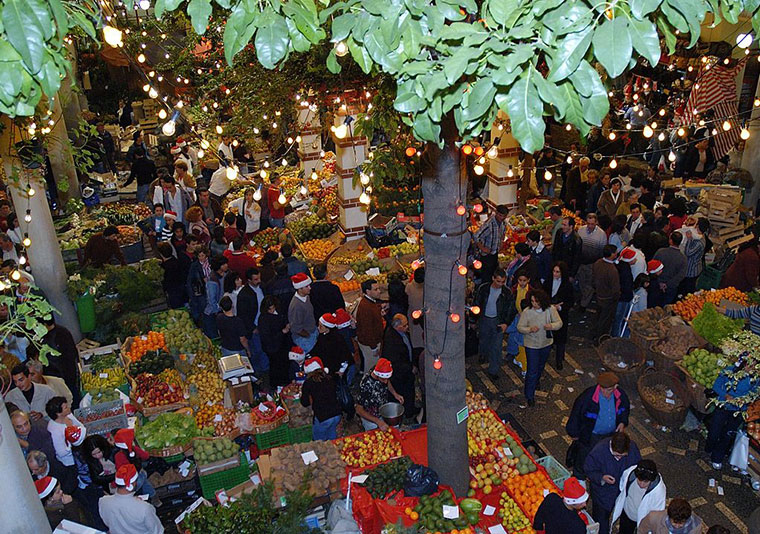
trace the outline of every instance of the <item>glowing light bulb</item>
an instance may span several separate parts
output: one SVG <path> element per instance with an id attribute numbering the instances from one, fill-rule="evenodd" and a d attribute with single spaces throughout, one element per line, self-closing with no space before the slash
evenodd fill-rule
<path id="1" fill-rule="evenodd" d="M 473 268 L 477 270 L 478 270 L 482 268 L 482 263 L 481 261 L 476 259 L 476 260 L 473 261 Z"/>
<path id="2" fill-rule="evenodd" d="M 418 309 L 412 312 L 412 318 L 415 319 L 419 319 L 422 315 L 422 310 Z"/>
<path id="3" fill-rule="evenodd" d="M 262 179 L 265 179 L 267 176 L 267 171 L 262 169 L 259 174 Z"/>
<path id="4" fill-rule="evenodd" d="M 665 116 L 666 112 L 667 111 L 663 108 L 659 110 L 659 115 L 661 116 Z"/>
<path id="5" fill-rule="evenodd" d="M 753 42 L 753 38 L 751 33 L 739 33 L 736 38 L 736 45 L 740 48 L 745 49 L 749 47 Z"/>
<path id="6" fill-rule="evenodd" d="M 31 245 L 31 241 L 29 237 L 25 237 L 22 241 L 22 245 L 27 248 Z"/>
<path id="7" fill-rule="evenodd" d="M 749 139 L 750 135 L 750 131 L 746 128 L 742 128 L 741 132 L 740 133 L 740 138 L 744 140 L 745 140 Z"/>
<path id="8" fill-rule="evenodd" d="M 671 162 L 673 162 L 676 160 L 676 156 L 674 152 L 672 151 L 670 151 L 668 156 L 668 160 Z"/>
<path id="9" fill-rule="evenodd" d="M 145 91 L 143 92 L 148 92 L 151 88 L 152 87 L 148 84 L 146 84 L 141 88 Z"/>
<path id="10" fill-rule="evenodd" d="M 235 180 L 238 176 L 238 171 L 237 167 L 233 166 L 228 166 L 226 169 L 226 177 L 230 180 Z"/>
<path id="11" fill-rule="evenodd" d="M 158 116 L 160 120 L 166 119 L 167 115 L 167 114 L 166 110 L 162 108 L 158 113 Z"/>
<path id="12" fill-rule="evenodd" d="M 510 165 L 507 172 L 507 177 L 511 177 L 510 178 L 514 176 L 513 169 L 512 171 L 512 166 Z"/>
<path id="13" fill-rule="evenodd" d="M 439 370 L 442 368 L 442 363 L 440 359 L 436 357 L 434 360 L 433 365 L 434 369 Z"/>
<path id="14" fill-rule="evenodd" d="M 156 89 L 155 88 L 151 88 L 148 93 L 148 96 L 153 99 L 157 98 L 158 97 L 158 93 Z"/>
<path id="15" fill-rule="evenodd" d="M 286 158 L 283 158 L 281 162 L 281 165 L 284 166 L 288 166 L 288 162 Z"/>
<path id="16" fill-rule="evenodd" d="M 486 162 L 486 158 L 487 157 L 483 156 L 479 158 L 478 162 L 480 165 L 484 165 Z"/>
<path id="17" fill-rule="evenodd" d="M 300 190 L 299 190 L 301 195 L 304 196 L 305 196 L 308 194 L 308 190 L 306 186 L 305 185 L 301 185 Z"/>
<path id="18" fill-rule="evenodd" d="M 113 47 L 117 47 L 122 41 L 122 31 L 109 25 L 105 25 L 103 28 L 104 39 L 106 43 Z"/>
<path id="19" fill-rule="evenodd" d="M 618 165 L 616 159 L 613 158 L 610 162 L 609 166 L 612 170 L 613 169 L 617 168 Z"/>
<path id="20" fill-rule="evenodd" d="M 182 100 L 179 100 L 175 105 L 176 108 L 181 109 L 184 107 L 184 104 Z"/>
<path id="21" fill-rule="evenodd" d="M 686 132 L 684 128 L 683 127 L 679 127 L 677 131 L 677 135 L 680 137 L 682 137 L 684 136 Z"/>
<path id="22" fill-rule="evenodd" d="M 371 201 L 370 197 L 366 191 L 363 191 L 360 196 L 359 200 L 362 204 L 369 205 Z"/>
<path id="23" fill-rule="evenodd" d="M 474 152 L 476 156 L 482 156 L 484 152 L 484 148 L 481 146 L 477 146 L 476 148 L 475 146 Z"/>
<path id="24" fill-rule="evenodd" d="M 468 268 L 464 265 L 459 265 L 458 268 L 458 273 L 463 276 L 465 276 L 467 273 Z"/>
<path id="25" fill-rule="evenodd" d="M 644 137 L 649 138 L 653 137 L 654 132 L 651 126 L 647 125 L 643 128 L 643 133 Z"/>
<path id="26" fill-rule="evenodd" d="M 547 182 L 552 180 L 553 176 L 553 175 L 550 170 L 547 169 L 544 174 L 544 180 L 547 181 Z"/>
<path id="27" fill-rule="evenodd" d="M 176 124 L 174 120 L 169 120 L 169 121 L 165 123 L 162 127 L 162 132 L 165 136 L 170 137 L 174 135 L 176 128 Z"/>
<path id="28" fill-rule="evenodd" d="M 141 53 L 137 56 L 137 61 L 140 63 L 144 63 L 146 60 L 145 54 Z"/>
<path id="29" fill-rule="evenodd" d="M 479 306 L 475 305 L 470 308 L 471 313 L 475 315 L 478 315 L 480 312 L 481 311 Z"/>
<path id="30" fill-rule="evenodd" d="M 32 218 L 31 214 L 27 213 L 24 218 L 25 222 L 29 223 L 30 221 L 31 223 Z"/>
<path id="31" fill-rule="evenodd" d="M 415 148 L 410 146 L 406 148 L 405 153 L 407 157 L 412 157 L 416 154 L 416 150 Z"/>
<path id="32" fill-rule="evenodd" d="M 283 192 L 281 191 L 279 196 L 277 200 L 279 204 L 283 205 L 287 203 L 287 199 Z"/>
<path id="33" fill-rule="evenodd" d="M 498 156 L 498 150 L 496 146 L 492 146 L 487 153 L 488 158 L 493 159 L 497 158 Z"/>
<path id="34" fill-rule="evenodd" d="M 140 9 L 144 10 L 148 10 L 150 7 L 150 1 L 148 0 L 140 0 L 139 3 L 139 5 Z"/>
<path id="35" fill-rule="evenodd" d="M 27 192 L 28 196 L 30 197 L 34 196 L 36 192 L 34 188 L 30 187 Z"/>
<path id="36" fill-rule="evenodd" d="M 566 160 L 567 164 L 570 165 L 573 163 L 573 158 L 569 154 Z"/>
<path id="37" fill-rule="evenodd" d="M 201 148 L 206 149 L 208 149 L 210 145 L 210 144 L 207 140 L 203 139 L 202 139 L 200 143 Z"/>
<path id="38" fill-rule="evenodd" d="M 479 176 L 484 174 L 485 169 L 484 168 L 482 165 L 478 164 L 473 167 L 473 169 L 474 173 Z"/>
<path id="39" fill-rule="evenodd" d="M 567 123 L 565 127 L 566 131 L 571 131 L 572 129 L 572 125 Z"/>
<path id="40" fill-rule="evenodd" d="M 256 201 L 260 201 L 262 197 L 261 186 L 258 187 L 260 188 L 258 188 L 254 191 L 253 198 Z"/>
<path id="41" fill-rule="evenodd" d="M 260 130 L 258 128 L 254 127 L 253 130 L 254 134 L 259 134 L 260 132 Z"/>
<path id="42" fill-rule="evenodd" d="M 450 316 L 452 323 L 457 323 L 459 322 L 461 318 L 459 314 L 455 313 L 451 313 Z"/>
<path id="43" fill-rule="evenodd" d="M 348 52 L 349 51 L 348 47 L 344 41 L 339 41 L 335 46 L 335 52 L 337 56 L 341 57 L 345 56 Z"/>
<path id="44" fill-rule="evenodd" d="M 270 167 L 270 163 L 267 161 L 269 160 L 265 160 L 263 164 L 264 168 L 268 168 Z"/>
<path id="45" fill-rule="evenodd" d="M 18 270 L 14 270 L 11 274 L 11 278 L 15 281 L 17 281 L 20 279 L 21 275 L 19 271 Z"/>
<path id="46" fill-rule="evenodd" d="M 626 129 L 629 130 L 633 129 L 632 128 L 632 125 L 629 123 L 626 124 Z"/>
<path id="47" fill-rule="evenodd" d="M 337 126 L 334 131 L 335 135 L 338 139 L 342 139 L 345 138 L 348 132 L 348 128 L 346 124 L 342 124 L 338 126 Z"/>
<path id="48" fill-rule="evenodd" d="M 727 120 L 725 121 L 724 121 L 722 125 L 722 129 L 725 131 L 729 131 L 731 129 L 731 125 L 729 121 Z"/>
<path id="49" fill-rule="evenodd" d="M 28 262 L 27 261 L 26 257 L 22 255 L 19 259 L 19 263 L 20 265 L 24 265 Z"/>
<path id="50" fill-rule="evenodd" d="M 203 158 L 205 154 L 205 151 L 203 149 L 199 149 L 197 152 L 198 159 L 199 158 Z"/>
<path id="51" fill-rule="evenodd" d="M 289 144 L 293 144 L 294 140 L 292 137 L 288 137 L 287 139 L 287 143 Z"/>
<path id="52" fill-rule="evenodd" d="M 755 99 L 754 102 L 754 106 L 756 107 L 760 107 L 760 99 Z"/>
<path id="53" fill-rule="evenodd" d="M 473 152 L 473 148 L 471 145 L 467 144 L 466 144 L 462 146 L 462 151 L 465 155 L 469 155 Z"/>
<path id="54" fill-rule="evenodd" d="M 613 131 L 612 133 L 611 131 L 608 137 L 610 141 L 614 141 L 616 138 L 617 137 L 615 132 Z"/>
<path id="55" fill-rule="evenodd" d="M 295 140 L 297 143 L 301 143 L 302 139 L 300 135 L 297 135 L 295 138 Z"/>
<path id="56" fill-rule="evenodd" d="M 483 205 L 479 203 L 478 203 L 473 206 L 474 211 L 479 214 L 480 213 L 482 213 L 483 209 Z"/>
<path id="57" fill-rule="evenodd" d="M 666 137 L 664 132 L 661 132 L 658 136 L 658 140 L 661 142 L 665 141 Z"/>
<path id="58" fill-rule="evenodd" d="M 464 216 L 466 213 L 466 208 L 464 205 L 460 203 L 457 207 L 456 209 L 456 213 L 460 216 Z"/>
<path id="59" fill-rule="evenodd" d="M 221 135 L 223 132 L 223 127 L 221 125 L 217 125 L 215 129 L 217 133 Z"/>

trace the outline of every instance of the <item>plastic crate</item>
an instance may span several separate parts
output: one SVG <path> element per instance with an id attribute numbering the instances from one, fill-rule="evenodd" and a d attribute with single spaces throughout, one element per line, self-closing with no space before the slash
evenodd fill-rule
<path id="1" fill-rule="evenodd" d="M 128 425 L 127 417 L 124 408 L 123 400 L 119 399 L 114 401 L 97 404 L 91 407 L 81 408 L 74 410 L 75 417 L 83 423 L 87 430 L 88 434 L 104 434 L 114 429 L 122 428 L 126 428 Z"/>
<path id="2" fill-rule="evenodd" d="M 197 486 L 195 476 L 186 480 L 161 486 L 155 488 L 157 498 L 164 499 L 186 495 L 197 490 Z"/>
<path id="3" fill-rule="evenodd" d="M 546 456 L 535 461 L 536 463 L 544 468 L 551 479 L 560 488 L 562 488 L 564 483 L 572 474 L 558 461 L 552 456 Z"/>
<path id="4" fill-rule="evenodd" d="M 210 500 L 214 500 L 216 492 L 221 489 L 227 490 L 249 479 L 249 467 L 245 455 L 241 452 L 240 459 L 240 465 L 231 469 L 214 473 L 199 477 L 203 497 Z"/>
<path id="5" fill-rule="evenodd" d="M 304 426 L 293 428 L 289 428 L 289 432 L 290 436 L 289 443 L 291 444 L 304 443 L 312 441 L 312 425 L 304 425 Z"/>
<path id="6" fill-rule="evenodd" d="M 259 451 L 267 450 L 286 445 L 290 443 L 290 430 L 287 424 L 283 424 L 273 430 L 261 433 L 255 435 L 256 443 Z"/>
<path id="7" fill-rule="evenodd" d="M 722 271 L 712 266 L 708 265 L 703 270 L 697 281 L 697 290 L 704 289 L 713 289 L 718 288 L 723 275 Z"/>

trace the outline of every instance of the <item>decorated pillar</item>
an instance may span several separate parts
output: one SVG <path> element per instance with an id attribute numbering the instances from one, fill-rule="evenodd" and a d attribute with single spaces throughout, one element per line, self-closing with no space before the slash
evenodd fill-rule
<path id="1" fill-rule="evenodd" d="M 299 106 L 297 117 L 299 128 L 299 133 L 301 140 L 298 146 L 298 153 L 301 169 L 304 173 L 304 179 L 309 180 L 312 172 L 321 170 L 323 164 L 320 153 L 322 149 L 321 138 L 321 126 L 318 113 L 312 110 L 307 106 Z"/>
<path id="2" fill-rule="evenodd" d="M 358 182 L 354 186 L 354 170 L 367 159 L 368 147 L 368 140 L 364 137 L 359 137 L 354 135 L 355 126 L 357 115 L 360 111 L 354 104 L 347 104 L 346 109 L 342 108 L 334 116 L 334 126 L 338 133 L 342 134 L 345 126 L 345 136 L 339 137 L 336 132 L 332 133 L 336 148 L 336 172 L 338 179 L 337 193 L 339 205 L 339 225 L 349 241 L 361 238 L 364 234 L 367 223 L 367 207 L 360 202 L 359 198 L 362 192 L 362 187 Z"/>
<path id="3" fill-rule="evenodd" d="M 499 111 L 497 119 L 492 127 L 491 136 L 492 141 L 498 138 L 499 142 L 495 146 L 497 150 L 497 157 L 490 159 L 487 172 L 488 180 L 488 189 L 485 201 L 491 209 L 502 204 L 506 205 L 511 209 L 517 207 L 518 198 L 517 196 L 520 179 L 518 156 L 521 150 L 518 143 L 511 133 L 511 122 L 507 115 Z"/>
<path id="4" fill-rule="evenodd" d="M 745 142 L 745 146 L 741 162 L 741 167 L 751 173 L 754 181 L 754 185 L 749 193 L 745 194 L 744 205 L 753 210 L 760 196 L 760 120 L 760 107 L 753 106 L 752 113 L 747 125 L 750 132 L 750 137 Z M 760 99 L 760 77 L 755 92 L 755 99 Z"/>

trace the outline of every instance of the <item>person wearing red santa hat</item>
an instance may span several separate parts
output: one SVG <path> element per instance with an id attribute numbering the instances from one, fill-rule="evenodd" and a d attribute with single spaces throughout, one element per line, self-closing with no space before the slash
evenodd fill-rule
<path id="1" fill-rule="evenodd" d="M 549 493 L 544 499 L 536 512 L 532 528 L 539 534 L 586 534 L 586 524 L 578 512 L 585 507 L 589 496 L 586 490 L 575 477 L 570 477 L 565 481 L 563 489 L 564 498 L 556 493 Z"/>
<path id="2" fill-rule="evenodd" d="M 44 508 L 51 528 L 55 529 L 64 519 L 87 525 L 88 524 L 87 517 L 80 505 L 69 495 L 64 493 L 58 480 L 54 477 L 50 476 L 46 476 L 35 481 L 35 486 Z"/>
<path id="3" fill-rule="evenodd" d="M 616 265 L 620 287 L 620 295 L 617 306 L 611 332 L 612 337 L 629 337 L 631 332 L 627 328 L 623 332 L 623 322 L 629 311 L 633 298 L 633 280 L 632 263 L 636 261 L 636 255 L 635 251 L 629 248 L 623 248 L 620 253 Z"/>
<path id="4" fill-rule="evenodd" d="M 292 346 L 288 353 L 289 365 L 288 377 L 289 375 L 289 383 L 295 380 L 298 373 L 302 372 L 304 362 L 307 355 L 301 347 L 297 346 Z"/>
<path id="5" fill-rule="evenodd" d="M 307 353 L 309 353 L 317 341 L 318 332 L 312 304 L 309 297 L 310 293 L 312 280 L 306 273 L 297 273 L 291 277 L 292 286 L 297 291 L 290 302 L 288 309 L 288 319 L 291 329 L 291 335 L 295 344 L 302 348 Z"/>
<path id="6" fill-rule="evenodd" d="M 164 530 L 153 506 L 135 495 L 135 485 L 138 479 L 138 472 L 132 464 L 125 464 L 117 469 L 115 480 L 117 487 L 116 494 L 101 498 L 99 505 L 100 514 L 109 529 L 109 534 L 163 534 Z"/>
<path id="7" fill-rule="evenodd" d="M 307 378 L 303 385 L 300 402 L 305 407 L 311 407 L 313 411 L 312 436 L 314 440 L 332 440 L 337 438 L 337 429 L 341 416 L 341 408 L 338 402 L 337 393 L 337 385 L 334 377 L 329 375 L 320 358 L 312 356 L 305 361 L 304 368 Z"/>
<path id="8" fill-rule="evenodd" d="M 660 307 L 664 306 L 664 302 L 665 296 L 659 283 L 659 278 L 664 269 L 663 263 L 658 260 L 654 259 L 647 262 L 647 273 L 649 276 L 650 283 L 648 288 L 647 303 L 647 308 Z"/>
<path id="9" fill-rule="evenodd" d="M 329 369 L 329 373 L 335 377 L 346 372 L 349 366 L 354 364 L 353 357 L 346 344 L 344 339 L 337 330 L 337 319 L 336 315 L 329 313 L 325 313 L 319 318 L 318 327 L 319 335 L 316 343 L 310 352 L 311 356 L 318 357 L 325 365 Z"/>
<path id="10" fill-rule="evenodd" d="M 135 430 L 128 428 L 118 429 L 114 436 L 114 445 L 118 450 L 114 456 L 114 460 L 117 470 L 124 465 L 130 464 L 134 466 L 138 472 L 138 478 L 135 490 L 136 495 L 147 495 L 150 499 L 155 499 L 155 490 L 152 485 L 147 479 L 147 475 L 141 464 L 149 459 L 149 454 L 135 443 Z M 156 501 L 157 505 L 161 501 Z"/>
<path id="11" fill-rule="evenodd" d="M 391 362 L 385 358 L 379 358 L 377 364 L 366 374 L 362 378 L 359 385 L 359 392 L 356 401 L 356 412 L 361 418 L 364 429 L 369 430 L 379 428 L 384 431 L 389 428 L 379 413 L 381 406 L 395 399 L 399 404 L 404 404 L 404 398 L 395 391 L 390 380 L 393 374 L 393 370 Z"/>

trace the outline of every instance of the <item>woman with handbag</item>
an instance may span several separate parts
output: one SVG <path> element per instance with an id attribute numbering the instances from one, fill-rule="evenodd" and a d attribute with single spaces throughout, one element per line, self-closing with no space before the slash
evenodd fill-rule
<path id="1" fill-rule="evenodd" d="M 551 305 L 549 295 L 541 289 L 533 289 L 528 294 L 530 306 L 521 313 L 517 328 L 524 337 L 523 342 L 526 350 L 527 366 L 527 372 L 525 382 L 524 393 L 529 406 L 535 406 L 535 392 L 550 352 L 553 341 L 553 332 L 558 330 L 562 327 L 563 323 L 556 309 Z"/>
<path id="2" fill-rule="evenodd" d="M 304 371 L 307 377 L 302 387 L 300 403 L 305 407 L 311 407 L 314 415 L 312 427 L 313 440 L 332 440 L 337 438 L 337 427 L 340 421 L 341 409 L 338 398 L 337 384 L 335 378 L 328 374 L 329 370 L 324 367 L 320 358 L 310 357 L 304 361 Z"/>
<path id="3" fill-rule="evenodd" d="M 555 353 L 555 366 L 557 370 L 562 370 L 563 366 L 569 321 L 569 312 L 574 303 L 574 291 L 568 275 L 568 269 L 567 264 L 563 261 L 554 262 L 552 269 L 552 277 L 544 282 L 544 290 L 550 297 L 552 304 L 557 311 L 562 322 L 562 327 L 553 334 Z"/>

